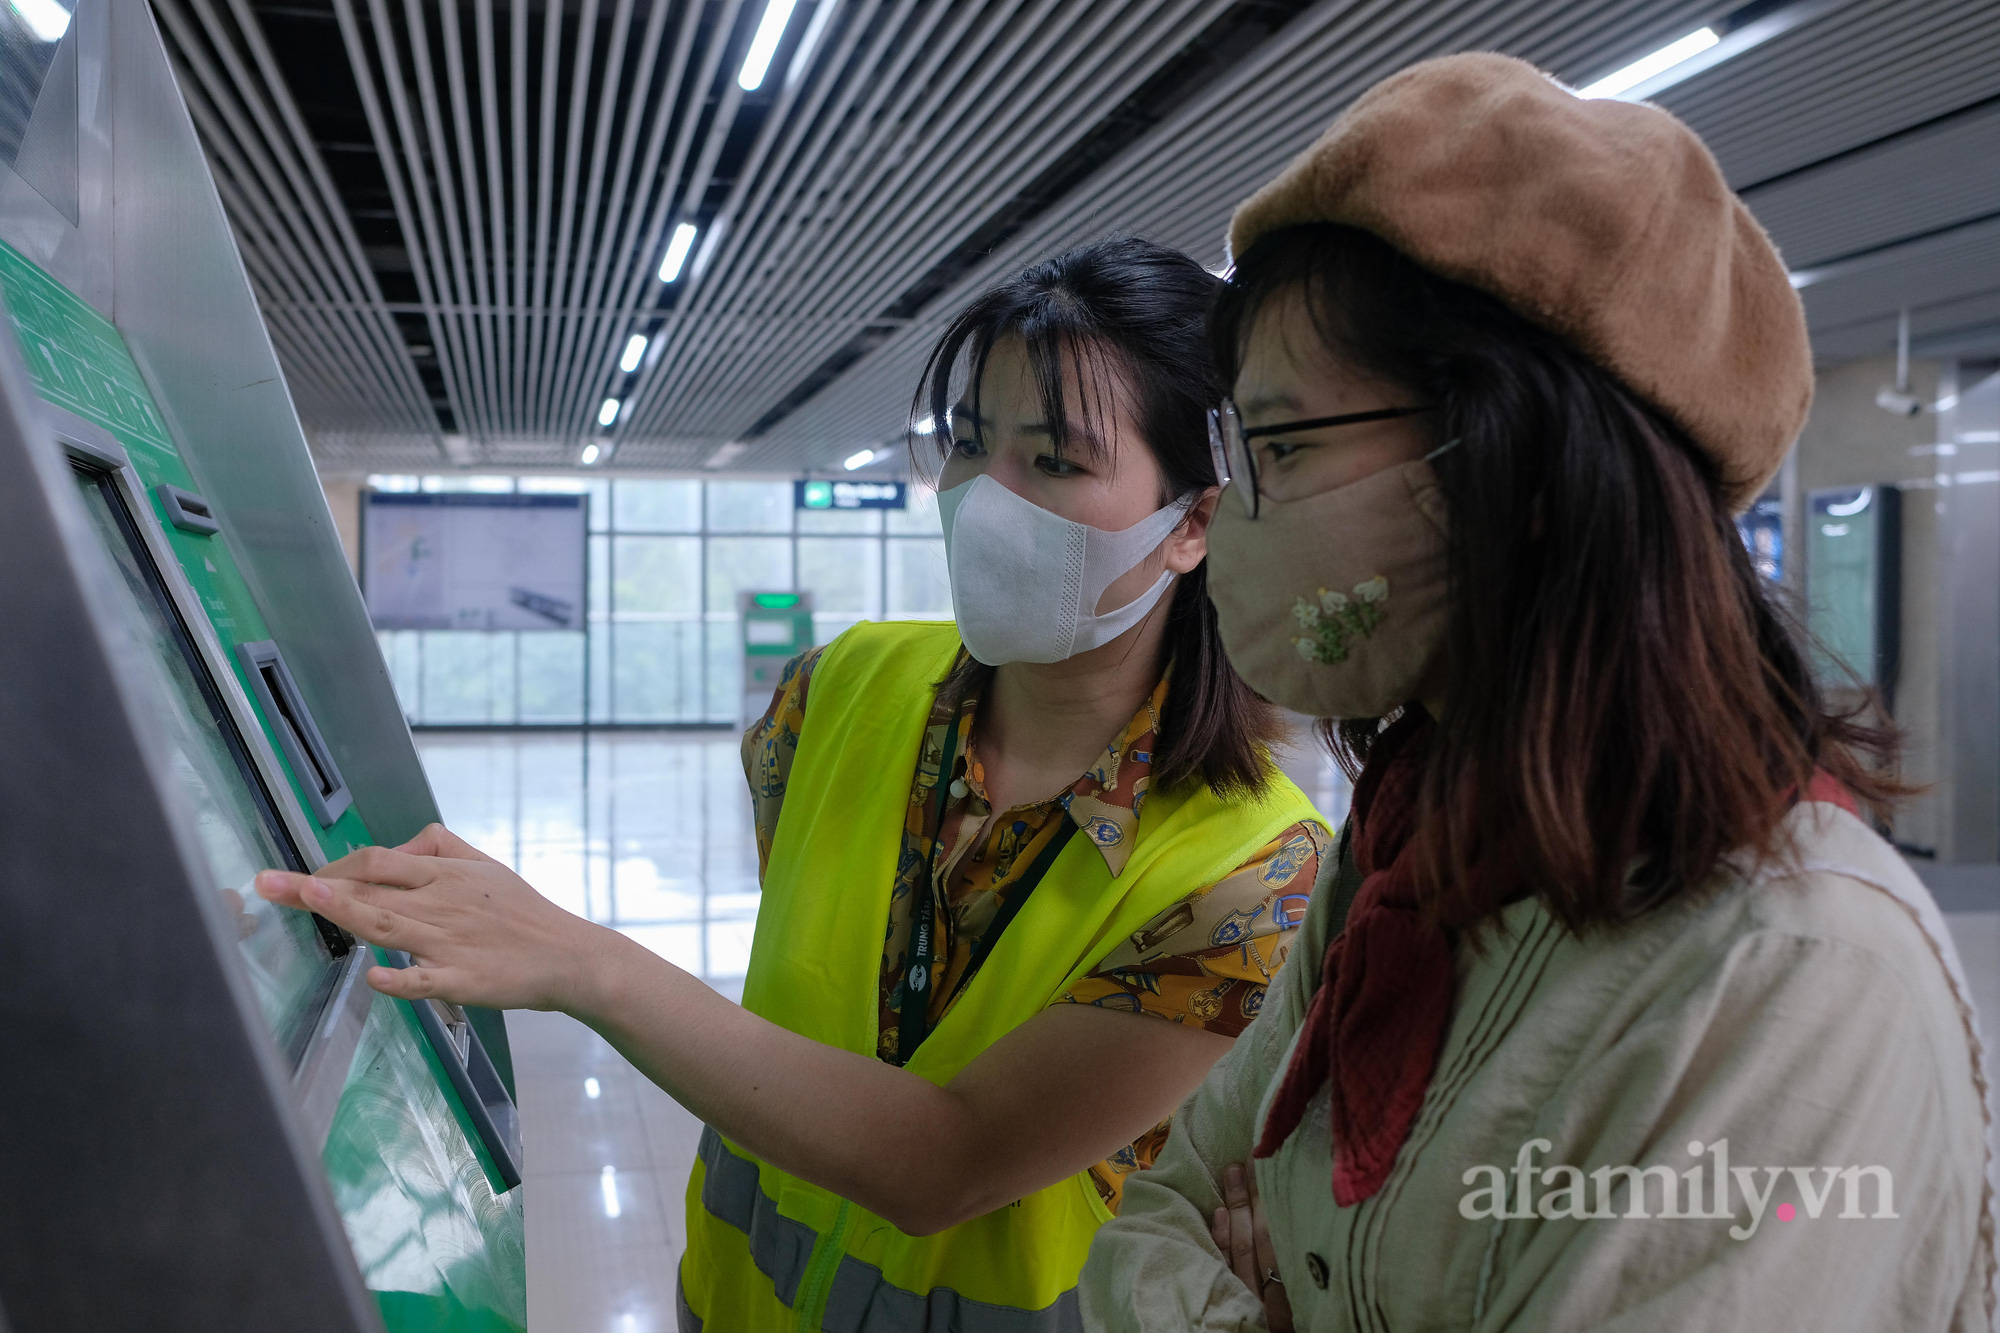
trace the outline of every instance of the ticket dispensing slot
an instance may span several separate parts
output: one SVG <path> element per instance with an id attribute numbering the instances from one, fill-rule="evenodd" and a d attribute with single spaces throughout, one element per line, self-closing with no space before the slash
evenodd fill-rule
<path id="1" fill-rule="evenodd" d="M 409 1002 L 423 1032 L 457 1092 L 475 1133 L 491 1158 L 507 1191 L 521 1183 L 521 1148 L 517 1107 L 462 1008 L 446 1001 L 424 1000 Z M 412 961 L 408 953 L 391 949 L 381 950 L 389 967 L 407 967 Z"/>
<path id="2" fill-rule="evenodd" d="M 332 826 L 351 803 L 351 795 L 275 641 L 267 640 L 237 645 L 237 652 L 257 696 L 321 826 Z"/>

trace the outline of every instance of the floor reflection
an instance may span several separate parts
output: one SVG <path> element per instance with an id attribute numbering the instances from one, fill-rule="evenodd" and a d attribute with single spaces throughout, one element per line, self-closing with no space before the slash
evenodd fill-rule
<path id="1" fill-rule="evenodd" d="M 739 997 L 758 906 L 756 855 L 735 732 L 426 732 L 417 741 L 447 825 L 570 910 L 620 930 L 733 997 Z M 530 1328 L 537 1333 L 668 1333 L 675 1328 L 675 1272 L 685 1242 L 683 1197 L 701 1126 L 588 1028 L 563 1015 L 517 1012 L 508 1015 L 522 1117 Z"/>
<path id="2" fill-rule="evenodd" d="M 757 863 L 736 733 L 725 730 L 692 731 L 423 733 L 418 744 L 447 824 L 463 838 L 513 867 L 541 892 L 567 909 L 619 930 L 728 994 L 739 995 L 758 905 Z"/>

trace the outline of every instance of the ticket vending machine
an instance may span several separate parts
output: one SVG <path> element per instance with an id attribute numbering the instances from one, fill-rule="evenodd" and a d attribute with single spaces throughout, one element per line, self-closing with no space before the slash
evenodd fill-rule
<path id="1" fill-rule="evenodd" d="M 0 8 L 0 293 L 0 583 L 0 1328 L 26 1333 L 63 1329 L 518 1330 L 526 1323 L 520 1147 L 504 1028 L 497 1015 L 376 996 L 361 979 L 370 963 L 407 961 L 360 944 L 322 919 L 265 905 L 249 885 L 259 867 L 313 868 L 358 846 L 403 841 L 437 816 L 205 164 L 145 0 L 85 0 L 59 25 L 48 4 Z"/>

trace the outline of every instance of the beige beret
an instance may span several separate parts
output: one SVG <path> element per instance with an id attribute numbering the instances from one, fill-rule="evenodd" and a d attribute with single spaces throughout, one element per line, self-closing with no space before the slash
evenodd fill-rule
<path id="1" fill-rule="evenodd" d="M 1525 62 L 1495 54 L 1461 54 L 1413 65 L 1366 92 L 1307 150 L 1237 210 L 1230 228 L 1231 253 L 1240 256 L 1269 231 L 1314 221 L 1350 224 L 1379 236 L 1434 273 L 1488 291 L 1527 319 L 1566 338 L 1680 426 L 1718 465 L 1732 507 L 1745 507 L 1767 485 L 1802 426 L 1813 394 L 1813 367 L 1801 305 L 1775 249 L 1696 135 L 1670 114 L 1650 105 L 1581 99 Z"/>

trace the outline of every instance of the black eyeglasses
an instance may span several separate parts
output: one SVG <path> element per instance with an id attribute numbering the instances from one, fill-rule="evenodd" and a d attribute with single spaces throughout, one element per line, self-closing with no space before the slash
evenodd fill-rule
<path id="1" fill-rule="evenodd" d="M 1260 437 L 1401 418 L 1430 411 L 1429 407 L 1397 407 L 1286 422 L 1245 430 L 1233 401 L 1225 398 L 1219 408 L 1208 411 L 1210 445 L 1219 485 L 1232 485 L 1240 494 L 1249 517 L 1257 517 L 1259 486 L 1255 456 L 1248 442 Z"/>

